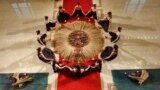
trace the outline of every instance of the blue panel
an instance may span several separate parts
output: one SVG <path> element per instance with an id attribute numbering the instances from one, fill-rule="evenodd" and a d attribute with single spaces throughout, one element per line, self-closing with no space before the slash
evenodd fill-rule
<path id="1" fill-rule="evenodd" d="M 125 72 L 128 73 L 135 71 L 136 70 L 114 70 L 112 71 L 113 79 L 115 85 L 117 89 L 118 90 L 160 90 L 160 69 L 147 69 L 147 71 L 148 71 L 150 75 L 149 77 L 143 85 L 139 85 L 139 84 L 129 79 L 125 73 Z"/>
<path id="2" fill-rule="evenodd" d="M 29 74 L 33 79 L 33 81 L 24 85 L 22 88 L 16 88 L 12 87 L 13 78 L 10 77 L 14 74 L 0 74 L 0 90 L 46 90 L 48 81 L 48 73 L 31 73 Z"/>

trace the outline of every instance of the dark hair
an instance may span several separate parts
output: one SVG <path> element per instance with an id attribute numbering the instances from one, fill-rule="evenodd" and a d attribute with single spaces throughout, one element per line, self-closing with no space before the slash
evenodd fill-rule
<path id="1" fill-rule="evenodd" d="M 111 15 L 112 15 L 112 11 L 111 13 L 110 11 L 106 14 Z"/>
<path id="2" fill-rule="evenodd" d="M 37 52 L 40 52 L 41 50 L 41 48 L 39 46 L 37 49 Z"/>
<path id="3" fill-rule="evenodd" d="M 40 37 L 42 38 L 46 38 L 47 36 L 47 34 L 44 34 Z"/>
<path id="4" fill-rule="evenodd" d="M 41 30 L 38 30 L 36 32 L 38 36 L 41 32 L 39 31 Z"/>
<path id="5" fill-rule="evenodd" d="M 77 5 L 80 5 L 80 2 L 78 2 Z"/>
<path id="6" fill-rule="evenodd" d="M 110 18 L 112 18 L 112 12 L 108 11 L 110 12 L 107 13 Z"/>
<path id="7" fill-rule="evenodd" d="M 48 16 L 45 16 L 45 20 L 48 20 Z"/>
<path id="8" fill-rule="evenodd" d="M 62 9 L 62 6 L 59 6 L 59 9 Z"/>
<path id="9" fill-rule="evenodd" d="M 118 47 L 119 49 L 118 45 L 115 44 L 114 47 L 115 51 L 118 51 Z"/>
<path id="10" fill-rule="evenodd" d="M 122 28 L 123 27 L 118 27 L 118 31 L 121 32 Z"/>
<path id="11" fill-rule="evenodd" d="M 94 7 L 96 7 L 96 4 L 93 4 Z"/>

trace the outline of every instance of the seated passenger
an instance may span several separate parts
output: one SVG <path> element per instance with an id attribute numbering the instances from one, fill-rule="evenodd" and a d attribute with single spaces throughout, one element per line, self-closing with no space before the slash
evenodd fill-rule
<path id="1" fill-rule="evenodd" d="M 56 25 L 56 21 L 51 20 L 47 17 L 49 16 L 45 16 L 45 18 L 46 30 L 49 31 L 55 27 Z"/>
<path id="2" fill-rule="evenodd" d="M 119 27 L 118 28 L 117 32 L 109 32 L 110 36 L 111 36 L 111 40 L 109 40 L 113 43 L 116 43 L 120 38 L 120 33 L 122 29 L 123 28 Z"/>
<path id="3" fill-rule="evenodd" d="M 85 15 L 80 4 L 81 3 L 77 3 L 77 5 L 76 5 L 72 14 L 72 17 L 77 17 L 75 16 L 81 17 L 85 16 Z"/>
<path id="4" fill-rule="evenodd" d="M 59 23 L 62 23 L 71 18 L 70 14 L 65 11 L 66 10 L 62 8 L 64 7 L 60 6 L 59 9 L 57 16 L 57 19 Z"/>
<path id="5" fill-rule="evenodd" d="M 50 63 L 55 60 L 55 56 L 51 49 L 48 48 L 44 46 L 45 47 L 39 47 L 37 50 L 37 54 L 39 59 L 46 63 Z"/>
<path id="6" fill-rule="evenodd" d="M 106 17 L 104 19 L 100 20 L 98 20 L 98 24 L 101 25 L 101 26 L 104 30 L 105 32 L 109 32 L 108 31 L 110 27 L 112 16 L 112 12 L 108 12 Z"/>
<path id="7" fill-rule="evenodd" d="M 45 46 L 46 44 L 46 40 L 44 39 L 48 36 L 47 35 L 46 33 L 42 34 L 41 34 L 40 30 L 38 30 L 36 31 L 37 35 L 37 40 L 40 45 Z"/>
<path id="8" fill-rule="evenodd" d="M 97 20 L 97 14 L 96 10 L 97 12 L 96 8 L 96 4 L 92 4 L 94 5 L 92 6 L 90 11 L 87 13 L 86 17 L 89 17 Z"/>
<path id="9" fill-rule="evenodd" d="M 112 44 L 112 45 L 105 47 L 105 49 L 101 52 L 100 57 L 100 59 L 107 61 L 113 60 L 118 54 L 118 46 L 116 44 Z"/>

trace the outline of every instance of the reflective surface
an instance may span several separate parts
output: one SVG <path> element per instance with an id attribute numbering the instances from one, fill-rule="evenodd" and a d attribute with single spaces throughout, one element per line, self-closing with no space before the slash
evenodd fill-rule
<path id="1" fill-rule="evenodd" d="M 107 90 L 107 84 L 112 82 L 112 78 L 110 70 L 115 69 L 121 69 L 144 68 L 160 68 L 160 49 L 160 24 L 159 26 L 160 20 L 159 18 L 160 14 L 160 0 L 102 0 L 98 2 L 94 0 L 95 3 L 97 3 L 99 9 L 99 13 L 104 13 L 105 15 L 108 11 L 112 11 L 113 15 L 111 30 L 115 30 L 119 26 L 123 27 L 121 38 L 118 44 L 120 48 L 118 57 L 114 60 L 110 62 L 103 64 L 102 77 L 104 89 Z M 37 58 L 36 53 L 36 48 L 38 47 L 38 43 L 36 41 L 36 37 L 35 30 L 39 29 L 44 32 L 45 30 L 44 20 L 44 16 L 47 15 L 51 18 L 54 16 L 55 11 L 56 7 L 62 4 L 61 2 L 55 3 L 55 0 L 0 0 L 0 7 L 1 5 L 0 12 L 0 43 L 1 41 L 0 50 L 0 58 L 1 56 L 0 71 L 1 73 L 14 72 L 50 72 L 49 83 L 51 88 L 55 88 L 56 74 L 54 74 L 51 66 L 42 62 Z"/>

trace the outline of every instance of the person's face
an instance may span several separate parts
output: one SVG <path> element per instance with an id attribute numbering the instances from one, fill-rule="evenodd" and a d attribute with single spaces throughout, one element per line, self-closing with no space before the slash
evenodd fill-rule
<path id="1" fill-rule="evenodd" d="M 63 12 L 63 9 L 60 9 L 60 12 Z"/>

